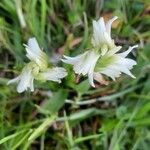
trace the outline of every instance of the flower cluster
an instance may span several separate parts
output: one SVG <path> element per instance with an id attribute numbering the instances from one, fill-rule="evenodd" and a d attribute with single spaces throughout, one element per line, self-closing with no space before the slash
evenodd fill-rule
<path id="1" fill-rule="evenodd" d="M 34 79 L 44 81 L 49 80 L 53 81 L 58 82 L 60 83 L 62 78 L 64 78 L 67 74 L 66 70 L 64 68 L 60 67 L 48 67 L 48 60 L 47 56 L 40 48 L 35 38 L 30 38 L 27 45 L 24 45 L 27 53 L 26 55 L 30 60 L 30 61 L 23 69 L 20 75 L 17 77 L 9 81 L 8 84 L 16 82 L 18 83 L 17 90 L 19 93 L 23 92 L 29 88 L 32 91 L 34 91 L 34 87 L 33 83 Z"/>
<path id="2" fill-rule="evenodd" d="M 113 22 L 118 18 L 116 17 L 115 17 L 111 19 L 107 22 L 105 24 L 103 17 L 102 17 L 97 21 L 93 20 L 93 35 L 91 40 L 92 44 L 92 48 L 89 50 L 75 57 L 72 57 L 64 56 L 63 62 L 73 65 L 73 70 L 74 70 L 76 74 L 88 75 L 89 82 L 91 86 L 95 87 L 93 79 L 94 80 L 96 80 L 104 84 L 108 82 L 105 82 L 102 75 L 105 75 L 115 80 L 115 78 L 120 76 L 121 73 L 125 73 L 133 78 L 135 78 L 130 71 L 136 63 L 134 60 L 125 57 L 135 48 L 139 46 L 137 45 L 131 47 L 126 51 L 122 53 L 116 53 L 123 47 L 119 46 L 116 46 L 113 39 L 111 37 L 111 26 Z"/>
<path id="3" fill-rule="evenodd" d="M 73 65 L 73 69 L 76 74 L 83 75 L 87 75 L 91 86 L 95 87 L 94 80 L 95 80 L 103 84 L 107 83 L 104 79 L 103 75 L 106 75 L 114 80 L 122 74 L 120 73 L 124 73 L 134 78 L 135 78 L 133 74 L 130 71 L 136 63 L 135 61 L 131 59 L 126 57 L 133 49 L 138 47 L 137 45 L 130 47 L 125 52 L 119 53 L 117 52 L 123 47 L 115 45 L 114 41 L 111 37 L 111 26 L 113 22 L 118 18 L 116 16 L 105 23 L 102 16 L 98 21 L 93 20 L 93 35 L 91 41 L 92 45 L 91 49 L 75 57 L 64 56 L 63 62 L 69 64 Z M 67 74 L 65 69 L 61 67 L 48 67 L 48 60 L 47 56 L 40 48 L 35 38 L 30 38 L 28 43 L 25 47 L 27 53 L 26 56 L 31 60 L 23 69 L 19 76 L 9 81 L 8 84 L 18 82 L 17 91 L 20 93 L 30 88 L 31 91 L 34 91 L 33 83 L 34 79 L 44 81 L 49 80 L 54 81 L 60 83 L 62 78 L 64 78 Z"/>

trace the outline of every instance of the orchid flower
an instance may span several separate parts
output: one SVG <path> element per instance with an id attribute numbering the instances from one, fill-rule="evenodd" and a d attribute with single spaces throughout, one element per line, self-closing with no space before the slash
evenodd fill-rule
<path id="1" fill-rule="evenodd" d="M 32 73 L 32 69 L 28 66 L 30 65 L 28 65 L 24 67 L 20 75 L 17 77 L 7 82 L 9 83 L 6 84 L 16 83 L 14 82 L 18 83 L 17 90 L 18 93 L 21 93 L 29 88 L 31 91 L 34 91 L 34 88 L 33 83 L 34 77 Z"/>
<path id="2" fill-rule="evenodd" d="M 97 21 L 93 20 L 93 32 L 92 43 L 94 47 L 98 47 L 103 49 L 104 46 L 105 50 L 107 47 L 107 49 L 110 48 L 110 49 L 114 47 L 115 47 L 114 41 L 115 40 L 111 39 L 111 26 L 114 20 L 115 21 L 118 17 L 116 16 L 111 19 L 105 24 L 103 17 L 102 17 Z"/>
<path id="3" fill-rule="evenodd" d="M 88 50 L 90 51 L 87 51 L 84 53 L 75 57 L 72 57 L 64 56 L 65 59 L 62 59 L 62 61 L 68 64 L 72 64 L 73 66 L 73 70 L 74 70 L 76 74 L 88 75 L 90 84 L 93 86 L 94 86 L 93 79 L 93 74 L 96 63 L 100 56 L 100 55 L 93 50 Z"/>
<path id="4" fill-rule="evenodd" d="M 111 37 L 111 26 L 113 22 L 118 18 L 116 17 L 115 17 L 111 19 L 107 22 L 105 24 L 103 17 L 102 17 L 97 21 L 93 20 L 93 29 L 92 44 L 92 48 L 89 50 L 75 57 L 72 57 L 64 56 L 64 59 L 61 60 L 64 62 L 73 65 L 73 69 L 77 75 L 78 74 L 87 75 L 91 86 L 95 87 L 94 82 L 93 80 L 102 81 L 102 83 L 107 83 L 101 80 L 103 79 L 102 74 L 110 77 L 114 80 L 116 79 L 115 78 L 120 76 L 121 73 L 124 73 L 134 78 L 130 71 L 136 63 L 134 60 L 125 57 L 130 53 L 132 49 L 138 47 L 137 45 L 131 47 L 126 51 L 125 52 L 116 54 L 122 47 L 120 46 L 116 46 L 113 39 Z"/>
<path id="5" fill-rule="evenodd" d="M 95 65 L 95 70 L 94 74 L 97 74 L 97 76 L 103 74 L 107 76 L 108 76 L 114 80 L 115 80 L 115 78 L 120 76 L 122 72 L 123 73 L 124 73 L 128 75 L 133 78 L 135 78 L 135 77 L 130 71 L 133 67 L 133 66 L 137 64 L 136 61 L 133 60 L 129 58 L 126 58 L 126 57 L 133 49 L 138 47 L 138 45 L 134 45 L 136 46 L 128 47 L 130 48 L 126 51 L 122 53 L 115 53 L 119 51 L 121 47 L 118 46 L 118 51 L 117 48 L 113 49 L 109 51 L 102 57 L 98 60 L 96 66 Z"/>
<path id="6" fill-rule="evenodd" d="M 61 83 L 61 79 L 65 77 L 67 74 L 65 69 L 61 67 L 53 67 L 55 68 L 50 68 L 48 69 L 44 72 L 40 73 L 40 75 L 42 78 L 42 79 L 46 80 L 50 80 L 56 82 Z"/>
<path id="7" fill-rule="evenodd" d="M 39 69 L 43 70 L 47 68 L 48 66 L 48 58 L 46 54 L 46 53 L 43 52 L 40 48 L 36 39 L 37 38 L 30 38 L 28 41 L 27 45 L 25 44 L 24 44 L 26 52 L 27 52 L 26 56 L 28 57 L 30 61 L 34 62 L 38 65 Z"/>
<path id="8" fill-rule="evenodd" d="M 27 45 L 25 45 L 26 52 L 27 52 L 26 56 L 30 59 L 30 61 L 23 69 L 20 75 L 17 77 L 7 82 L 9 84 L 17 82 L 18 83 L 17 90 L 18 93 L 21 93 L 28 89 L 29 89 L 32 91 L 34 91 L 34 85 L 33 83 L 34 79 L 39 80 L 45 81 L 48 80 L 54 81 L 60 83 L 62 78 L 64 78 L 67 74 L 65 69 L 61 67 L 58 67 L 48 68 L 48 60 L 47 56 L 40 48 L 36 39 L 34 38 L 30 38 Z"/>

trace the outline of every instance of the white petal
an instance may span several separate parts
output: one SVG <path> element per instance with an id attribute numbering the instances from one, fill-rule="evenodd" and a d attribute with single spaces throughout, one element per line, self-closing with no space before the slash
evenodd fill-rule
<path id="1" fill-rule="evenodd" d="M 105 74 L 105 75 L 111 77 L 114 81 L 115 79 L 115 78 L 120 76 L 121 72 L 117 70 L 116 70 L 110 66 L 110 67 L 105 68 L 104 70 L 100 71 L 100 73 Z"/>
<path id="2" fill-rule="evenodd" d="M 117 52 L 123 47 L 121 46 L 115 46 L 115 47 L 107 52 L 107 55 L 111 56 L 112 55 L 113 55 Z"/>
<path id="3" fill-rule="evenodd" d="M 122 72 L 132 77 L 133 78 L 135 78 L 131 73 L 127 67 L 125 66 L 117 65 L 113 65 L 110 67 L 119 72 Z"/>
<path id="4" fill-rule="evenodd" d="M 122 57 L 126 57 L 133 49 L 138 47 L 138 45 L 135 45 L 131 47 L 130 46 L 128 50 L 122 53 L 117 54 Z"/>
<path id="5" fill-rule="evenodd" d="M 109 36 L 111 36 L 111 26 L 114 21 L 119 17 L 116 16 L 114 17 L 107 22 L 106 25 L 106 29 Z"/>
<path id="6" fill-rule="evenodd" d="M 99 46 L 97 45 L 104 44 L 105 43 L 104 32 L 106 32 L 106 29 L 104 20 L 102 17 L 97 21 L 94 20 L 93 23 L 93 37 L 92 42 L 94 46 Z"/>
<path id="7" fill-rule="evenodd" d="M 96 63 L 97 60 L 96 60 L 92 62 L 94 64 L 91 64 L 88 74 L 89 82 L 91 86 L 95 87 L 94 83 L 93 79 L 94 81 L 93 75 L 94 77 L 94 70 Z"/>
<path id="8" fill-rule="evenodd" d="M 34 78 L 31 72 L 33 71 L 29 68 L 27 67 L 25 67 L 22 72 L 20 76 L 20 80 L 17 87 L 17 90 L 20 94 L 21 93 L 28 89 L 29 88 L 33 91 L 34 90 L 33 85 L 33 80 Z"/>
<path id="9" fill-rule="evenodd" d="M 104 31 L 104 36 L 103 37 L 105 41 L 105 42 L 110 48 L 114 47 L 114 44 L 111 38 L 106 31 L 105 33 Z"/>
<path id="10" fill-rule="evenodd" d="M 36 57 L 41 57 L 41 54 L 42 52 L 40 48 L 36 39 L 37 38 L 31 38 L 28 40 L 28 44 L 26 45 L 25 43 L 24 45 L 26 49 L 27 53 L 27 57 L 32 60 L 36 60 L 38 58 Z"/>
<path id="11" fill-rule="evenodd" d="M 135 76 L 130 72 L 128 68 L 124 67 L 123 66 L 121 70 L 120 68 L 121 72 L 122 72 L 132 77 L 133 78 L 135 78 Z"/>
<path id="12" fill-rule="evenodd" d="M 112 57 L 114 57 L 114 62 L 106 67 L 101 69 L 100 73 L 104 74 L 110 77 L 114 80 L 115 80 L 115 78 L 120 76 L 121 73 L 124 73 L 132 77 L 132 78 L 136 78 L 135 77 L 130 71 L 136 63 L 134 60 L 127 58 L 121 57 L 117 54 L 116 54 Z"/>
<path id="13" fill-rule="evenodd" d="M 95 87 L 94 82 L 93 83 L 94 77 L 93 78 L 94 74 L 94 71 L 96 63 L 99 57 L 100 56 L 94 56 L 94 52 L 93 55 L 91 59 L 93 59 L 90 63 L 90 65 L 88 73 L 89 82 L 91 85 L 91 86 Z"/>
<path id="14" fill-rule="evenodd" d="M 88 77 L 90 85 L 93 87 L 95 87 L 93 80 L 94 80 L 93 77 L 93 73 L 95 72 L 90 72 L 92 73 L 88 73 Z"/>
<path id="15" fill-rule="evenodd" d="M 34 52 L 36 53 L 40 53 L 41 51 L 41 50 L 35 37 L 32 38 L 31 37 L 28 41 L 28 44 L 27 44 L 30 49 Z"/>
<path id="16" fill-rule="evenodd" d="M 115 64 L 119 65 L 117 66 L 121 65 L 119 66 L 124 66 L 128 68 L 128 69 L 132 69 L 134 65 L 138 64 L 136 63 L 137 62 L 129 58 L 120 57 L 119 55 L 119 58 L 117 53 L 116 56 L 115 56 L 117 60 Z"/>
<path id="17" fill-rule="evenodd" d="M 33 83 L 34 79 L 33 76 L 30 80 L 30 87 L 32 93 L 34 90 L 34 84 Z"/>
<path id="18" fill-rule="evenodd" d="M 128 58 L 124 58 L 119 56 L 118 59 L 118 61 L 113 65 L 113 69 L 114 68 L 117 70 L 119 70 L 124 73 L 132 77 L 133 78 L 135 78 L 134 74 L 133 76 L 132 73 L 128 70 L 131 70 L 132 69 L 135 64 L 136 66 L 136 62 L 133 60 Z"/>
<path id="19" fill-rule="evenodd" d="M 32 61 L 38 61 L 36 60 L 40 58 L 40 54 L 33 51 L 32 52 L 32 48 L 31 50 L 30 48 L 26 46 L 26 50 L 27 52 L 26 56 Z"/>
<path id="20" fill-rule="evenodd" d="M 70 64 L 74 64 L 74 63 L 79 61 L 82 57 L 84 57 L 85 54 L 86 56 L 86 52 L 83 54 L 79 55 L 75 57 L 69 57 L 65 55 L 62 56 L 66 59 L 60 59 L 65 63 Z"/>
<path id="21" fill-rule="evenodd" d="M 33 69 L 31 65 L 29 64 L 27 64 L 23 69 L 20 75 L 17 77 L 9 81 L 7 84 L 10 84 L 16 82 L 18 83 L 17 88 L 17 92 L 20 93 L 21 93 L 29 88 L 32 90 L 30 91 L 34 91 L 34 89 L 33 82 L 34 78 L 32 74 L 32 69 Z"/>
<path id="22" fill-rule="evenodd" d="M 74 65 L 73 66 L 73 69 L 77 75 L 78 74 L 88 75 L 89 80 L 90 84 L 94 87 L 93 76 L 95 65 L 97 61 L 100 56 L 101 55 L 98 55 L 95 51 L 91 50 L 87 51 L 84 53 L 75 57 L 71 57 L 73 58 L 66 56 L 64 56 L 66 59 L 61 60 L 66 63 Z"/>
<path id="23" fill-rule="evenodd" d="M 99 26 L 98 26 L 100 31 L 101 29 L 104 33 L 106 30 L 106 26 L 105 25 L 104 18 L 102 16 L 97 22 Z"/>
<path id="24" fill-rule="evenodd" d="M 26 45 L 24 44 L 27 54 L 26 55 L 30 60 L 35 62 L 42 68 L 48 67 L 47 66 L 47 57 L 45 53 L 41 50 L 36 39 L 35 38 L 31 38 L 28 40 L 28 44 Z"/>
<path id="25" fill-rule="evenodd" d="M 8 81 L 7 84 L 8 85 L 19 81 L 20 80 L 20 76 L 17 77 Z"/>
<path id="26" fill-rule="evenodd" d="M 41 72 L 42 77 L 46 80 L 51 80 L 52 81 L 59 82 L 60 83 L 62 78 L 64 78 L 67 74 L 66 70 L 64 68 L 60 67 L 56 67 L 51 69 L 47 69 L 47 71 L 46 71 L 42 73 Z"/>
<path id="27" fill-rule="evenodd" d="M 102 32 L 100 31 L 96 21 L 94 19 L 93 24 L 93 34 L 92 43 L 94 47 L 98 45 L 99 45 L 100 42 L 99 41 L 100 37 L 99 39 L 99 35 L 102 35 Z"/>
<path id="28" fill-rule="evenodd" d="M 111 26 L 112 22 L 118 17 L 115 17 L 110 20 L 105 24 L 103 17 L 102 17 L 97 21 L 94 20 L 93 23 L 93 32 L 92 43 L 94 47 L 99 46 L 105 45 L 105 44 L 111 48 L 114 46 L 114 42 L 111 38 L 110 31 L 111 33 Z"/>
<path id="29" fill-rule="evenodd" d="M 98 60 L 96 59 L 100 56 L 98 55 L 93 51 L 88 51 L 87 53 L 83 54 L 81 59 L 76 63 L 74 65 L 74 69 L 75 73 L 80 74 L 86 75 L 90 70 L 92 67 L 95 67 L 95 63 L 97 62 L 94 62 Z"/>

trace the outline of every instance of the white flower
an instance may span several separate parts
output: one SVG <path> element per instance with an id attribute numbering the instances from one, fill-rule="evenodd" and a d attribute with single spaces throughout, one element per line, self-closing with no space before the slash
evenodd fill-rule
<path id="1" fill-rule="evenodd" d="M 28 44 L 26 45 L 24 44 L 27 54 L 26 55 L 30 60 L 36 63 L 37 63 L 37 64 L 40 68 L 42 70 L 46 69 L 48 65 L 48 60 L 47 56 L 40 48 L 36 39 L 37 38 L 31 38 L 28 40 Z"/>
<path id="2" fill-rule="evenodd" d="M 97 61 L 100 56 L 101 55 L 96 54 L 98 53 L 93 50 L 89 51 L 91 50 L 87 51 L 84 53 L 75 57 L 72 57 L 64 56 L 65 59 L 62 59 L 62 61 L 68 64 L 72 64 L 73 66 L 73 70 L 74 70 L 76 74 L 88 75 L 89 81 L 92 86 L 94 86 L 93 80 L 93 76 L 95 65 Z"/>
<path id="3" fill-rule="evenodd" d="M 101 47 L 105 45 L 106 46 L 109 48 L 113 48 L 115 46 L 114 42 L 115 41 L 111 39 L 111 26 L 113 22 L 114 21 L 119 17 L 115 16 L 106 23 L 104 21 L 103 17 L 102 17 L 97 21 L 94 20 L 93 23 L 93 34 L 92 43 L 94 47 Z"/>
<path id="4" fill-rule="evenodd" d="M 129 48 L 128 50 L 122 53 L 115 54 L 121 49 L 121 46 L 115 46 L 114 41 L 111 37 L 111 26 L 113 22 L 113 21 L 117 19 L 117 17 L 115 17 L 111 19 L 107 22 L 105 23 L 103 18 L 102 17 L 97 21 L 93 21 L 93 32 L 92 43 L 93 47 L 92 49 L 81 54 L 75 57 L 72 57 L 64 56 L 65 59 L 62 59 L 63 62 L 73 65 L 73 69 L 77 75 L 78 74 L 88 75 L 90 85 L 94 87 L 95 87 L 94 83 L 93 82 L 94 79 L 99 82 L 103 84 L 107 84 L 107 83 L 102 76 L 102 74 L 103 74 L 110 77 L 114 80 L 115 80 L 115 78 L 120 76 L 121 73 L 124 73 L 134 78 L 134 77 L 130 71 L 135 64 L 136 66 L 136 62 L 133 60 L 125 57 L 130 53 L 132 49 L 137 47 L 137 45 Z"/>
<path id="5" fill-rule="evenodd" d="M 87 51 L 84 53 L 75 57 L 72 57 L 64 56 L 65 59 L 62 59 L 62 61 L 68 64 L 72 64 L 73 66 L 73 70 L 74 70 L 76 74 L 88 75 L 89 80 L 90 84 L 94 87 L 95 86 L 93 81 L 94 71 L 95 66 L 98 59 L 108 51 L 108 48 L 110 48 L 114 47 L 114 42 L 111 38 L 111 25 L 113 21 L 117 19 L 117 17 L 115 17 L 107 22 L 105 26 L 104 20 L 102 17 L 96 22 L 97 21 L 93 21 L 93 34 L 92 43 L 94 47 L 95 48 L 99 50 L 100 47 L 101 49 L 101 53 L 97 52 L 97 50 L 91 50 Z"/>
<path id="6" fill-rule="evenodd" d="M 66 70 L 64 68 L 60 67 L 53 67 L 55 68 L 50 68 L 45 71 L 41 73 L 40 72 L 41 79 L 45 80 L 49 80 L 54 81 L 60 83 L 61 83 L 61 79 L 65 77 L 67 74 Z"/>
<path id="7" fill-rule="evenodd" d="M 28 87 L 31 91 L 35 91 L 34 90 L 33 82 L 34 78 L 32 74 L 32 69 L 28 66 L 30 65 L 28 65 L 24 67 L 20 75 L 17 77 L 7 82 L 9 83 L 6 84 L 16 83 L 14 82 L 18 83 L 17 90 L 18 93 L 21 93 L 28 89 Z"/>
<path id="8" fill-rule="evenodd" d="M 34 91 L 34 87 L 33 83 L 34 79 L 39 80 L 45 80 L 43 81 L 50 80 L 60 83 L 62 78 L 64 78 L 67 74 L 65 69 L 60 67 L 52 68 L 48 68 L 48 59 L 45 53 L 40 49 L 36 39 L 34 38 L 30 38 L 27 45 L 25 45 L 25 48 L 27 52 L 26 56 L 31 60 L 23 69 L 20 75 L 17 77 L 9 81 L 8 84 L 15 83 L 15 82 L 18 83 L 17 90 L 17 92 L 21 93 L 29 89 L 32 91 Z"/>
<path id="9" fill-rule="evenodd" d="M 115 53 L 118 51 L 114 50 L 114 49 L 105 54 L 104 56 L 99 59 L 97 64 L 95 68 L 95 72 L 98 74 L 99 72 L 99 74 L 103 74 L 110 77 L 114 80 L 115 80 L 115 78 L 120 76 L 122 72 L 123 73 L 124 73 L 132 77 L 132 78 L 136 78 L 135 77 L 130 71 L 133 67 L 135 64 L 136 66 L 136 61 L 133 60 L 129 58 L 125 58 L 132 50 L 133 49 L 138 47 L 138 45 L 134 45 L 136 46 L 128 47 L 130 48 L 126 51 L 122 53 Z"/>

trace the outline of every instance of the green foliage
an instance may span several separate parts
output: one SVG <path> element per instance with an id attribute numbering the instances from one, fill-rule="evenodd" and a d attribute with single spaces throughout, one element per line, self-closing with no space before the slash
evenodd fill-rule
<path id="1" fill-rule="evenodd" d="M 74 1 L 70 0 L 0 0 L 0 97 L 0 104 L 1 108 L 0 115 L 0 149 L 5 150 L 25 150 L 29 149 L 52 150 L 67 150 L 65 149 L 79 150 L 83 149 L 88 150 L 149 150 L 150 144 L 150 117 L 150 73 L 150 15 L 149 17 L 150 5 L 149 0 L 78 0 Z M 138 44 L 139 48 L 133 52 L 130 56 L 137 61 L 137 65 L 133 68 L 133 73 L 137 79 L 130 79 L 124 75 L 115 82 L 110 81 L 109 85 L 105 86 L 97 84 L 97 89 L 91 88 L 87 80 L 81 76 L 80 78 L 76 77 L 71 67 L 55 60 L 56 64 L 63 65 L 69 73 L 60 85 L 51 82 L 46 84 L 40 85 L 36 82 L 36 89 L 34 93 L 27 92 L 20 94 L 16 93 L 15 85 L 7 86 L 7 81 L 17 75 L 22 67 L 24 62 L 28 62 L 26 59 L 23 44 L 27 42 L 28 38 L 35 36 L 50 58 L 55 54 L 60 56 L 64 53 L 68 55 L 74 56 L 84 51 L 89 45 L 92 32 L 92 19 L 97 19 L 101 16 L 110 17 L 116 14 L 119 18 L 113 27 L 112 32 L 113 37 L 115 37 L 116 44 L 121 45 L 127 45 L 122 49 L 126 49 L 130 45 Z"/>
<path id="2" fill-rule="evenodd" d="M 67 100 L 67 95 L 68 95 L 67 91 L 63 89 L 59 89 L 61 90 L 58 90 L 58 92 L 54 93 L 54 95 L 47 101 L 43 104 L 42 108 L 39 108 L 44 111 L 42 112 L 47 112 L 49 114 L 54 114 L 58 112 L 60 108 L 64 105 L 66 98 Z"/>

